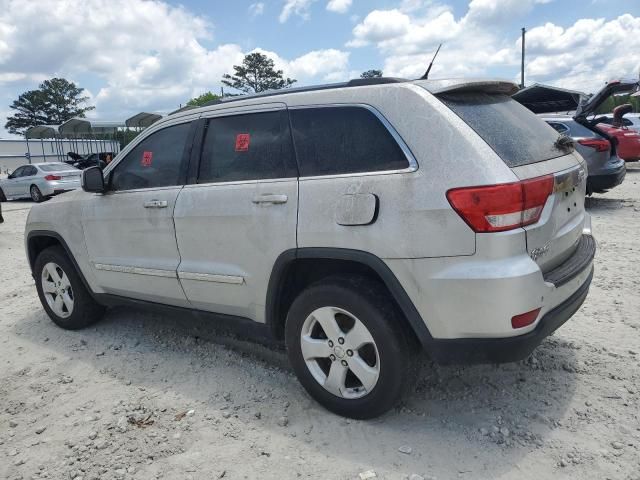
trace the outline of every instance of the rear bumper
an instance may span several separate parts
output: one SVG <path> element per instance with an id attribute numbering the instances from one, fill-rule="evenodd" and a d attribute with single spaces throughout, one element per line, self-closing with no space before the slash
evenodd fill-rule
<path id="1" fill-rule="evenodd" d="M 42 185 L 40 187 L 42 194 L 46 196 L 56 195 L 62 193 L 78 189 L 81 187 L 80 180 L 76 181 L 66 182 L 50 181 L 46 182 Z"/>
<path id="2" fill-rule="evenodd" d="M 626 167 L 623 161 L 621 167 L 609 173 L 597 175 L 589 176 L 587 180 L 588 189 L 593 192 L 601 192 L 615 187 L 623 182 L 626 174 Z"/>
<path id="3" fill-rule="evenodd" d="M 593 276 L 593 268 L 592 266 L 587 280 L 567 299 L 545 314 L 538 323 L 535 329 L 528 333 L 514 337 L 492 339 L 488 338 L 476 339 L 446 339 L 442 340 L 434 339 L 434 344 L 429 352 L 433 360 L 442 364 L 497 363 L 516 361 L 524 359 L 547 337 L 574 315 L 586 299 Z"/>

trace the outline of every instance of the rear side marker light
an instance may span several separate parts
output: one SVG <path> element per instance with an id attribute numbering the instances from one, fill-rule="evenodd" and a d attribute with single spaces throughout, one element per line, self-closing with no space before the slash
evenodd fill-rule
<path id="1" fill-rule="evenodd" d="M 511 320 L 512 328 L 517 329 L 525 327 L 530 325 L 535 322 L 541 309 L 540 307 L 536 309 L 529 312 L 514 316 Z"/>
<path id="2" fill-rule="evenodd" d="M 449 202 L 454 209 L 461 217 L 475 232 L 480 233 L 506 231 L 536 223 L 539 219 L 549 196 L 553 193 L 554 179 L 553 175 L 548 175 L 518 182 L 486 186 L 466 187 L 449 190 L 446 195 Z"/>
<path id="3" fill-rule="evenodd" d="M 610 142 L 606 139 L 581 139 L 577 141 L 580 144 L 588 147 L 593 148 L 598 152 L 604 152 L 610 150 Z"/>
<path id="4" fill-rule="evenodd" d="M 55 175 L 48 175 L 44 177 L 46 181 L 47 180 L 49 181 L 56 180 L 60 180 L 62 177 Z"/>

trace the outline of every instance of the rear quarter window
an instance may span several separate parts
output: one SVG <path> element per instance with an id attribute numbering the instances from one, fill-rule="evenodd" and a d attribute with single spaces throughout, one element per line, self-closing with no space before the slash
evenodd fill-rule
<path id="1" fill-rule="evenodd" d="M 558 132 L 522 105 L 506 95 L 477 92 L 467 92 L 463 93 L 452 93 L 439 96 L 439 99 L 463 120 L 494 150 L 509 167 L 515 167 L 540 162 L 565 155 L 566 152 L 556 147 L 555 143 L 558 138 Z"/>
<path id="2" fill-rule="evenodd" d="M 354 173 L 400 170 L 409 168 L 409 160 L 390 132 L 376 115 L 366 108 L 358 106 L 336 106 L 334 107 L 308 107 L 291 109 L 290 114 L 294 141 L 302 177 Z"/>
<path id="3" fill-rule="evenodd" d="M 40 165 L 39 167 L 42 171 L 47 172 L 63 171 L 70 170 L 76 170 L 76 168 L 72 166 L 64 164 L 51 164 L 49 165 Z"/>

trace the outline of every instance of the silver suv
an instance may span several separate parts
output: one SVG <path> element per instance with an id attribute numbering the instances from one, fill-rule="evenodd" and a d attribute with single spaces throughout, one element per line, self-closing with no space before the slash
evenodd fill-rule
<path id="1" fill-rule="evenodd" d="M 585 299 L 592 277 L 595 246 L 584 204 L 586 173 L 583 159 L 551 127 L 509 97 L 517 86 L 503 81 L 405 81 L 397 79 L 374 79 L 237 98 L 173 114 L 144 131 L 103 172 L 94 167 L 83 172 L 83 188 L 32 208 L 26 228 L 26 249 L 42 304 L 53 321 L 65 329 L 80 329 L 100 319 L 105 307 L 122 304 L 164 306 L 177 315 L 193 313 L 240 326 L 248 324 L 285 343 L 293 369 L 309 394 L 331 411 L 354 418 L 372 418 L 392 408 L 412 381 L 418 350 L 423 349 L 435 362 L 503 362 L 526 358 L 539 343 L 575 313 Z"/>

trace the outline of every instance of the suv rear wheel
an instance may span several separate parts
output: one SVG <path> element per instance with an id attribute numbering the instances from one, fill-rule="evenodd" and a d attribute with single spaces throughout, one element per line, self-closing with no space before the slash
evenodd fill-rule
<path id="1" fill-rule="evenodd" d="M 83 328 L 97 322 L 102 316 L 105 310 L 93 299 L 66 253 L 60 246 L 53 246 L 42 251 L 37 257 L 34 268 L 37 289 L 40 300 L 45 310 L 54 323 L 63 328 L 73 330 Z"/>
<path id="2" fill-rule="evenodd" d="M 287 318 L 285 335 L 289 359 L 299 380 L 310 395 L 330 411 L 348 417 L 362 419 L 375 417 L 391 409 L 401 398 L 406 388 L 414 378 L 415 371 L 414 350 L 401 325 L 401 318 L 386 291 L 378 284 L 365 278 L 338 278 L 312 285 L 301 293 L 292 304 Z"/>

